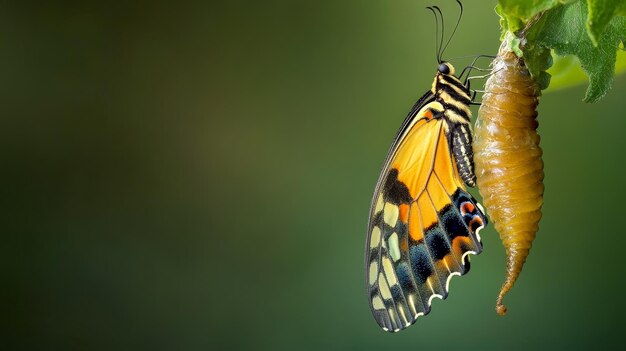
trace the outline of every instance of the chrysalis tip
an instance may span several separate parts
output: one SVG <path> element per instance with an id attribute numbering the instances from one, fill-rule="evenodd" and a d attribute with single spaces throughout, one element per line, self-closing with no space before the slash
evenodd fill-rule
<path id="1" fill-rule="evenodd" d="M 497 304 L 496 307 L 496 312 L 501 316 L 502 316 L 506 315 L 507 311 L 507 307 L 505 305 L 501 304 Z"/>

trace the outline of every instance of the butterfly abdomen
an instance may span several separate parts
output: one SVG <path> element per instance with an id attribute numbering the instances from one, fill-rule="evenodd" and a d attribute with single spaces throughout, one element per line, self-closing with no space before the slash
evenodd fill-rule
<path id="1" fill-rule="evenodd" d="M 464 183 L 471 187 L 475 186 L 476 177 L 474 171 L 474 167 L 472 143 L 472 135 L 468 124 L 460 124 L 452 130 L 451 135 L 452 143 L 451 143 L 459 174 Z"/>
<path id="2" fill-rule="evenodd" d="M 514 284 L 523 266 L 537 232 L 543 200 L 543 172 L 542 151 L 539 145 L 540 138 L 536 131 L 538 125 L 536 108 L 538 104 L 539 88 L 531 77 L 522 60 L 513 53 L 501 51 L 492 64 L 492 74 L 485 84 L 485 91 L 476 124 L 474 146 L 477 181 L 484 203 L 488 210 L 506 250 L 507 260 L 506 277 L 498 297 L 496 309 L 500 315 L 506 313 L 506 308 L 502 303 L 503 297 Z"/>

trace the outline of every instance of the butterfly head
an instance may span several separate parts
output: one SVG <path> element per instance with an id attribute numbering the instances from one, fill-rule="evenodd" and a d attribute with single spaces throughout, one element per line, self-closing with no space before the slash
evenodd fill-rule
<path id="1" fill-rule="evenodd" d="M 457 77 L 454 76 L 455 72 L 455 68 L 451 63 L 444 61 L 440 61 L 437 72 L 433 80 L 431 91 L 433 94 L 437 94 L 442 88 L 442 86 L 448 85 L 452 84 L 449 82 L 455 82 L 459 84 L 453 84 L 458 87 L 465 85 L 459 81 Z"/>
<path id="2" fill-rule="evenodd" d="M 448 62 L 442 61 L 439 66 L 438 69 L 438 74 L 449 75 L 454 75 L 455 71 L 454 67 L 452 64 Z"/>

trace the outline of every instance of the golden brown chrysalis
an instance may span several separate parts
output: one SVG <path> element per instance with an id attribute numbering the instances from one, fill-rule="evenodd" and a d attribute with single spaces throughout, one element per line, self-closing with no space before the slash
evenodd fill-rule
<path id="1" fill-rule="evenodd" d="M 496 310 L 500 315 L 505 315 L 507 308 L 502 302 L 504 296 L 513 286 L 523 266 L 537 232 L 543 200 L 543 170 L 542 151 L 539 145 L 540 138 L 536 131 L 538 125 L 536 108 L 538 104 L 539 87 L 533 80 L 522 59 L 503 47 L 492 63 L 492 73 L 485 86 L 485 92 L 477 119 L 473 146 L 477 183 L 485 205 L 506 250 L 507 262 L 506 277 L 497 299 Z"/>

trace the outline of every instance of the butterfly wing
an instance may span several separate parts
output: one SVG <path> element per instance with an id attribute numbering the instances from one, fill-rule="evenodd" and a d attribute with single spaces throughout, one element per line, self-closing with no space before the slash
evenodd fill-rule
<path id="1" fill-rule="evenodd" d="M 448 141 L 446 120 L 437 116 L 444 108 L 428 94 L 417 103 L 403 124 L 390 151 L 376 188 L 371 208 L 366 253 L 366 275 L 368 296 L 373 315 L 380 326 L 386 331 L 397 331 L 408 327 L 420 316 L 429 313 L 433 297 L 447 298 L 450 278 L 455 275 L 464 275 L 469 269 L 468 253 L 478 254 L 483 250 L 478 231 L 488 222 L 474 198 L 467 192 L 460 177 Z"/>

